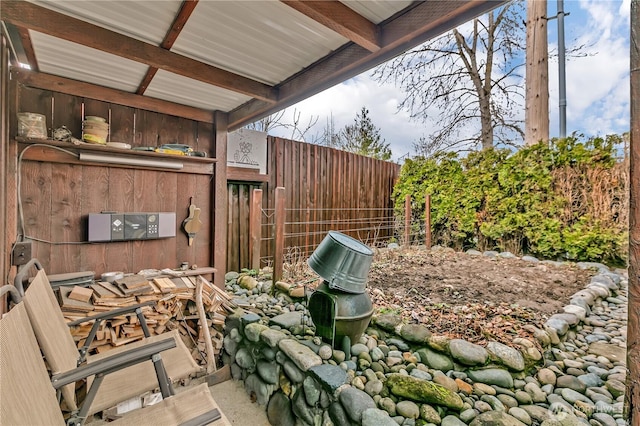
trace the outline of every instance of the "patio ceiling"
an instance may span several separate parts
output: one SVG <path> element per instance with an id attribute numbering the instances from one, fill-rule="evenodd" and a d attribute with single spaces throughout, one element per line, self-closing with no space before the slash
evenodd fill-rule
<path id="1" fill-rule="evenodd" d="M 205 111 L 228 112 L 229 129 L 233 130 L 286 107 L 361 73 L 417 45 L 502 4 L 505 0 L 437 0 L 413 2 L 407 0 L 311 1 L 289 0 L 231 1 L 216 0 L 118 1 L 87 0 L 3 1 L 0 10 L 2 20 L 7 26 L 18 60 L 29 65 L 39 78 L 59 77 L 106 87 L 149 98 L 161 99 Z"/>

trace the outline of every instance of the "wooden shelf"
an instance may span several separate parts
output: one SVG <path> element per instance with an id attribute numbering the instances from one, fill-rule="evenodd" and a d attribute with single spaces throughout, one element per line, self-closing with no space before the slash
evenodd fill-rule
<path id="1" fill-rule="evenodd" d="M 24 154 L 23 160 L 60 163 L 122 168 L 153 170 L 184 173 L 213 175 L 216 158 L 209 158 L 189 156 L 183 156 L 144 151 L 117 148 L 94 144 L 85 143 L 78 145 L 67 142 L 62 142 L 46 139 L 32 139 L 20 137 L 14 139 L 24 147 L 21 152 L 30 147 Z M 129 165 L 110 163 L 101 163 L 85 161 L 81 161 L 75 155 L 81 152 L 102 153 L 129 159 L 153 159 L 159 161 L 177 162 L 183 165 L 182 169 L 167 169 L 159 167 L 136 165 Z M 57 149 L 50 147 L 56 147 L 72 152 L 74 156 L 69 155 Z"/>

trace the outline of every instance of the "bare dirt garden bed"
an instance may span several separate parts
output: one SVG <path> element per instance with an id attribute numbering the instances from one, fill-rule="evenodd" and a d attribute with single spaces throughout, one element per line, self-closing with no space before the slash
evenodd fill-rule
<path id="1" fill-rule="evenodd" d="M 568 263 L 557 266 L 549 263 L 525 261 L 518 258 L 491 257 L 455 252 L 449 249 L 433 250 L 414 248 L 405 250 L 381 250 L 376 253 L 369 276 L 368 287 L 378 312 L 396 312 L 409 322 L 426 324 L 432 332 L 481 344 L 493 339 L 508 344 L 515 336 L 532 337 L 532 329 L 525 326 L 530 325 L 540 328 L 547 318 L 558 312 L 567 304 L 571 295 L 584 288 L 595 271 L 579 269 L 573 264 Z"/>

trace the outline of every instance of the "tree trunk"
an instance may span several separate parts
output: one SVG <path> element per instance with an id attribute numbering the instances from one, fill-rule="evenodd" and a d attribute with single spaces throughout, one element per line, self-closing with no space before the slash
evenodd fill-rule
<path id="1" fill-rule="evenodd" d="M 527 5 L 527 21 L 526 26 L 527 30 L 526 49 L 526 87 L 525 130 L 525 144 L 530 145 L 543 141 L 549 141 L 549 104 L 548 81 L 548 54 L 547 31 L 547 20 L 546 16 L 547 6 L 547 0 L 528 0 Z"/>
<path id="2" fill-rule="evenodd" d="M 486 96 L 486 95 L 479 98 L 480 107 L 481 125 L 481 134 L 482 150 L 492 149 L 493 145 L 493 134 L 492 117 L 490 105 L 490 96 Z"/>

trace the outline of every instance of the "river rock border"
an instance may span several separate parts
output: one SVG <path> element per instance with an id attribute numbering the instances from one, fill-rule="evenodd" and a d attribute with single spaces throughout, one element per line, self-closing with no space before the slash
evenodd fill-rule
<path id="1" fill-rule="evenodd" d="M 542 329 L 527 325 L 537 341 L 516 337 L 511 347 L 498 342 L 489 342 L 485 347 L 463 340 L 434 335 L 423 325 L 402 323 L 399 316 L 388 314 L 376 315 L 363 337 L 350 348 L 350 354 L 333 348 L 313 334 L 313 327 L 303 302 L 295 296 L 304 295 L 304 289 L 253 277 L 232 272 L 226 275 L 227 289 L 242 308 L 226 319 L 223 362 L 231 368 L 232 378 L 242 381 L 251 399 L 266 407 L 268 419 L 272 425 L 362 425 L 366 426 L 425 425 L 578 425 L 612 426 L 625 424 L 622 412 L 626 348 L 626 335 L 608 336 L 608 340 L 597 334 L 583 333 L 603 324 L 591 318 L 592 309 L 599 310 L 604 301 L 625 302 L 627 281 L 624 276 L 598 263 L 577 263 L 577 268 L 596 268 L 599 272 L 584 289 L 574 294 L 562 312 L 551 316 Z M 469 251 L 468 255 L 484 255 L 490 257 L 513 257 L 510 253 Z M 537 262 L 535 258 L 524 256 L 523 260 Z"/>

